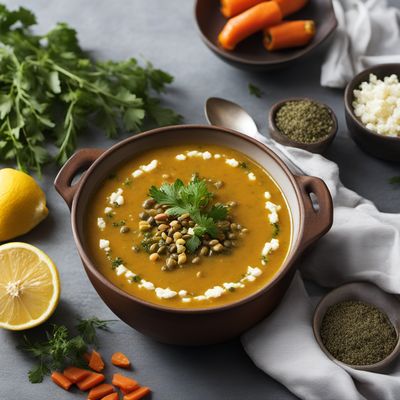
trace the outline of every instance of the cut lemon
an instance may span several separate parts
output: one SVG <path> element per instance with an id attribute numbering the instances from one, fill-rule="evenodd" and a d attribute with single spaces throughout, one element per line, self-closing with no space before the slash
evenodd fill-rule
<path id="1" fill-rule="evenodd" d="M 54 312 L 58 303 L 60 292 L 60 283 L 57 268 L 50 258 L 43 252 L 34 246 L 24 243 L 6 243 L 0 246 L 0 328 L 12 330 L 22 330 L 32 328 L 46 321 Z"/>

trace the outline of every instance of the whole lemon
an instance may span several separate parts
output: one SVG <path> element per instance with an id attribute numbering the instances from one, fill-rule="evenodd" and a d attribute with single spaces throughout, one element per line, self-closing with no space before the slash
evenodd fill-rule
<path id="1" fill-rule="evenodd" d="M 48 216 L 48 210 L 46 206 L 46 198 L 44 193 L 37 183 L 32 177 L 25 173 L 11 168 L 0 169 L 0 242 L 5 241 L 24 234 L 28 232 Z"/>

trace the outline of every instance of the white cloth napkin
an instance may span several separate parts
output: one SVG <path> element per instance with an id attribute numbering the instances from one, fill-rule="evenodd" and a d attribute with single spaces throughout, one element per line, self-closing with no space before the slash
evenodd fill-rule
<path id="1" fill-rule="evenodd" d="M 400 400 L 400 361 L 395 363 L 387 374 L 358 371 L 341 367 L 326 357 L 315 340 L 312 330 L 312 317 L 316 299 L 311 299 L 306 291 L 302 279 L 304 277 L 323 286 L 332 287 L 348 281 L 361 280 L 369 281 L 377 285 L 387 292 L 400 293 L 400 214 L 388 214 L 379 212 L 373 204 L 342 185 L 339 178 L 338 165 L 320 156 L 299 149 L 284 147 L 258 134 L 252 136 L 265 143 L 274 150 L 295 170 L 301 169 L 305 174 L 320 177 L 328 186 L 334 202 L 334 222 L 331 230 L 302 260 L 300 268 L 282 302 L 271 315 L 242 337 L 244 348 L 257 366 L 273 378 L 280 382 L 301 399 L 310 400 Z"/>
<path id="2" fill-rule="evenodd" d="M 343 88 L 353 76 L 368 67 L 378 64 L 400 62 L 400 9 L 393 7 L 389 7 L 386 0 L 332 0 L 338 24 L 332 43 L 322 67 L 321 76 L 321 86 Z"/>

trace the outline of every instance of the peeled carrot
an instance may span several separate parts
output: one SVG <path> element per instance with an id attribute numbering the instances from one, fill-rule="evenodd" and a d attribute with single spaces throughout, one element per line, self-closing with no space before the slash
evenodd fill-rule
<path id="1" fill-rule="evenodd" d="M 227 22 L 218 37 L 218 39 L 222 47 L 227 50 L 233 50 L 239 42 L 240 42 L 251 35 L 265 28 L 265 27 L 275 25 L 281 22 L 282 18 L 282 13 L 278 4 L 274 1 L 270 1 L 261 3 L 253 7 L 231 19 Z"/>
<path id="2" fill-rule="evenodd" d="M 51 378 L 53 382 L 65 390 L 69 390 L 73 383 L 66 377 L 62 374 L 56 371 L 51 374 Z"/>
<path id="3" fill-rule="evenodd" d="M 272 0 L 274 1 L 279 5 L 283 15 L 283 17 L 287 16 L 300 10 L 301 9 L 307 4 L 308 0 Z"/>
<path id="4" fill-rule="evenodd" d="M 105 365 L 100 354 L 97 351 L 93 350 L 91 354 L 90 360 L 88 365 L 89 365 L 90 368 L 97 372 L 101 372 L 104 369 Z"/>
<path id="5" fill-rule="evenodd" d="M 108 395 L 114 392 L 115 392 L 115 390 L 113 386 L 109 384 L 105 383 L 97 386 L 90 390 L 89 394 L 88 395 L 88 400 L 99 400 Z"/>
<path id="6" fill-rule="evenodd" d="M 120 352 L 117 352 L 112 355 L 111 361 L 113 365 L 123 368 L 130 368 L 131 364 L 130 361 L 126 355 Z"/>
<path id="7" fill-rule="evenodd" d="M 304 20 L 302 21 L 290 21 L 265 29 L 263 43 L 266 49 L 270 51 L 303 46 L 309 43 L 315 34 L 315 25 L 313 20 Z"/>
<path id="8" fill-rule="evenodd" d="M 130 392 L 134 390 L 139 387 L 138 382 L 131 378 L 129 378 L 121 374 L 117 373 L 113 375 L 112 384 L 117 387 L 124 390 L 125 391 Z"/>
<path id="9" fill-rule="evenodd" d="M 123 397 L 123 400 L 138 400 L 142 398 L 151 392 L 151 390 L 147 387 L 140 387 L 140 388 L 131 393 L 128 394 Z"/>
<path id="10" fill-rule="evenodd" d="M 105 380 L 105 376 L 102 374 L 95 373 L 91 373 L 91 375 L 90 375 L 83 380 L 77 383 L 77 387 L 78 386 L 80 390 L 85 391 L 89 390 L 103 382 Z"/>
<path id="11" fill-rule="evenodd" d="M 230 18 L 237 15 L 250 8 L 266 0 L 221 0 L 221 11 L 223 15 L 227 18 Z"/>
<path id="12" fill-rule="evenodd" d="M 102 398 L 101 400 L 118 400 L 119 398 L 118 393 L 112 393 Z"/>
<path id="13" fill-rule="evenodd" d="M 71 366 L 63 370 L 63 375 L 68 378 L 71 382 L 76 383 L 82 380 L 87 377 L 91 374 L 91 372 L 87 370 Z"/>

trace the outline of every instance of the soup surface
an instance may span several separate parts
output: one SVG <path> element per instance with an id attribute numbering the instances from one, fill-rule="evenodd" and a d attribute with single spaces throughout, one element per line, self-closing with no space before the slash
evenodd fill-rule
<path id="1" fill-rule="evenodd" d="M 105 277 L 121 289 L 138 298 L 167 307 L 182 308 L 202 308 L 224 305 L 241 299 L 257 291 L 268 283 L 281 267 L 288 253 L 291 237 L 291 218 L 287 203 L 280 189 L 266 171 L 245 155 L 231 149 L 212 145 L 182 145 L 151 150 L 141 154 L 117 168 L 111 176 L 102 183 L 89 203 L 85 228 L 87 241 L 93 262 Z M 178 202 L 179 208 L 173 212 L 170 203 Z"/>

